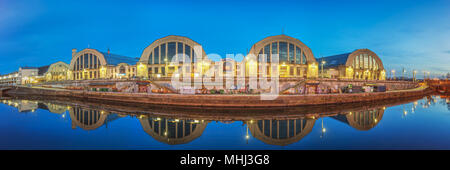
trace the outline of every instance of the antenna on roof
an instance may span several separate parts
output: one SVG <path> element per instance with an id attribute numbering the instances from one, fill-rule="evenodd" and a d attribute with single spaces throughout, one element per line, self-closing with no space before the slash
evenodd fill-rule
<path id="1" fill-rule="evenodd" d="M 107 53 L 110 54 L 110 48 L 108 46 Z"/>
<path id="2" fill-rule="evenodd" d="M 88 42 L 88 48 L 90 48 L 90 44 Z"/>
<path id="3" fill-rule="evenodd" d="M 284 28 L 282 26 L 282 35 L 284 35 Z"/>

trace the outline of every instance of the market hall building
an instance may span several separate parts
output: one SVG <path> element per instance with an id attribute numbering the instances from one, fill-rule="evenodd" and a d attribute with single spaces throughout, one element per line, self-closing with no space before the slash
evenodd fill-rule
<path id="1" fill-rule="evenodd" d="M 279 78 L 298 79 L 313 79 L 322 77 L 335 79 L 358 80 L 385 80 L 385 71 L 381 59 L 372 51 L 368 49 L 359 49 L 349 53 L 320 58 L 316 59 L 311 49 L 300 40 L 286 35 L 269 36 L 255 43 L 242 61 L 236 61 L 232 59 L 223 59 L 219 61 L 212 61 L 207 55 L 201 44 L 187 37 L 171 35 L 155 40 L 143 50 L 140 58 L 130 57 L 114 54 L 109 51 L 104 52 L 94 49 L 87 48 L 80 51 L 73 49 L 70 64 L 59 62 L 53 64 L 44 72 L 37 73 L 39 69 L 23 69 L 11 74 L 0 75 L 0 84 L 6 85 L 35 83 L 72 80 L 88 80 L 137 79 L 159 79 L 170 78 L 174 75 L 179 77 L 188 76 L 202 78 L 212 68 L 223 71 L 222 75 L 215 75 L 215 71 L 209 76 L 240 77 L 250 77 L 255 76 L 260 78 L 270 76 L 273 71 L 277 70 Z M 266 57 L 261 59 L 261 54 Z M 273 57 L 278 55 L 278 59 Z"/>
<path id="2" fill-rule="evenodd" d="M 68 76 L 70 80 L 81 80 L 104 79 L 111 79 L 128 78 L 132 78 L 136 76 L 136 64 L 139 59 L 110 53 L 110 51 L 106 52 L 101 52 L 95 49 L 87 48 L 79 52 L 75 49 L 72 50 L 72 59 L 70 63 Z"/>
<path id="3" fill-rule="evenodd" d="M 383 64 L 380 58 L 372 51 L 368 49 L 359 49 L 349 53 L 336 55 L 325 57 L 318 59 L 320 63 L 323 68 L 323 74 L 320 70 L 322 76 L 322 73 L 325 78 L 354 79 L 357 80 L 385 80 L 385 72 Z"/>

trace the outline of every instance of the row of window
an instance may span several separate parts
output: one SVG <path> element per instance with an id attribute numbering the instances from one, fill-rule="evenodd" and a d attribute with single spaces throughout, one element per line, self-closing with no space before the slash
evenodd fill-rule
<path id="1" fill-rule="evenodd" d="M 353 62 L 353 68 L 359 69 L 363 69 L 378 70 L 379 68 L 379 64 L 375 59 L 375 57 L 370 56 L 367 54 L 362 54 L 357 56 L 356 56 Z"/>
<path id="2" fill-rule="evenodd" d="M 262 61 L 264 59 L 259 57 L 261 54 L 265 54 L 267 63 L 273 62 L 277 62 L 275 58 L 271 57 L 275 54 L 279 54 L 279 60 L 277 60 L 281 63 L 284 62 L 292 64 L 306 64 L 307 60 L 305 55 L 301 48 L 291 43 L 283 42 L 274 42 L 268 44 L 261 49 L 258 54 L 258 61 Z"/>
<path id="3" fill-rule="evenodd" d="M 195 52 L 194 54 L 194 49 L 190 46 L 181 42 L 167 42 L 169 43 L 165 43 L 161 44 L 153 49 L 149 56 L 148 64 L 165 64 L 169 62 L 175 61 L 182 62 L 182 61 L 187 62 L 191 62 L 193 63 L 197 61 L 196 56 Z M 173 58 L 179 53 L 178 58 Z M 190 57 L 191 55 L 195 57 Z"/>
<path id="4" fill-rule="evenodd" d="M 79 56 L 76 61 L 74 66 L 74 70 L 77 71 L 85 69 L 95 69 L 100 67 L 100 62 L 99 58 L 95 55 L 86 53 L 87 54 L 81 55 Z"/>

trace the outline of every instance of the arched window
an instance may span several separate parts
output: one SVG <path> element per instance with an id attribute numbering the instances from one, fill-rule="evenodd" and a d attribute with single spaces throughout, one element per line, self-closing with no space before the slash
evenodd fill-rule
<path id="1" fill-rule="evenodd" d="M 148 65 L 149 64 L 164 64 L 169 63 L 173 61 L 177 61 L 179 62 L 183 61 L 183 53 L 185 57 L 184 60 L 185 62 L 189 62 L 189 58 L 191 62 L 196 62 L 196 60 L 193 56 L 192 58 L 191 55 L 194 55 L 194 49 L 190 46 L 182 42 L 167 42 L 159 45 L 155 47 L 149 55 Z M 174 59 L 174 57 L 179 53 L 178 58 Z"/>
<path id="2" fill-rule="evenodd" d="M 281 41 L 279 42 L 275 42 L 269 43 L 262 48 L 260 50 L 258 54 L 264 54 L 268 57 L 267 58 L 266 62 L 269 63 L 274 61 L 273 55 L 278 53 L 279 57 L 279 61 L 280 63 L 293 64 L 306 64 L 306 57 L 303 52 L 302 54 L 302 49 L 294 44 L 286 42 Z"/>
<path id="3" fill-rule="evenodd" d="M 120 66 L 119 70 L 119 74 L 126 74 L 126 70 L 124 66 Z"/>

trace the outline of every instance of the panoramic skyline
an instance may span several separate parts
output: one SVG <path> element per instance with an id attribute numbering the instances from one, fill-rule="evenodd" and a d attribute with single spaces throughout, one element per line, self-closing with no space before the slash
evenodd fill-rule
<path id="1" fill-rule="evenodd" d="M 161 2 L 121 1 L 39 1 L 35 0 L 23 1 L 1 0 L 0 5 L 0 60 L 9 61 L 0 63 L 0 75 L 15 71 L 22 66 L 43 66 L 59 61 L 70 63 L 72 48 L 80 50 L 88 47 L 104 51 L 110 49 L 112 53 L 139 58 L 144 48 L 155 40 L 170 35 L 186 36 L 201 44 L 207 54 L 218 54 L 223 57 L 227 54 L 246 54 L 253 44 L 268 36 L 283 34 L 297 38 L 311 48 L 315 58 L 351 52 L 361 48 L 368 48 L 378 54 L 383 61 L 386 70 L 406 68 L 409 73 L 413 69 L 419 70 L 418 77 L 422 77 L 423 70 L 439 76 L 450 72 L 450 52 L 450 23 L 448 22 L 450 1 L 378 1 L 372 4 L 362 1 L 323 1 L 319 2 L 305 1 L 298 2 L 294 1 L 273 2 L 267 1 L 253 1 L 241 2 L 237 1 L 217 2 L 200 1 L 188 2 L 181 1 Z M 219 58 L 210 58 L 216 61 Z"/>

